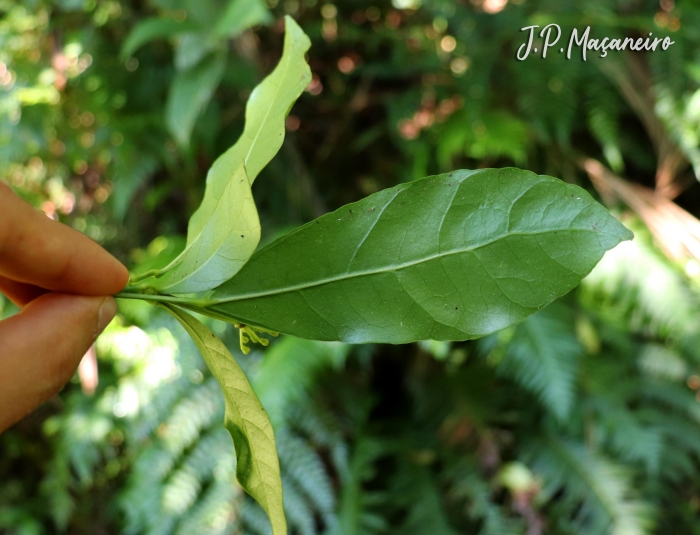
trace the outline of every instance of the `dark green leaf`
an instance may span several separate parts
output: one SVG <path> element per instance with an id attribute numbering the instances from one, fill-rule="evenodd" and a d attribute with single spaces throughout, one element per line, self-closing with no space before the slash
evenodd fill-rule
<path id="1" fill-rule="evenodd" d="M 305 338 L 357 343 L 376 342 L 402 343 L 424 339 L 464 340 L 479 337 L 519 322 L 576 286 L 610 248 L 633 235 L 582 189 L 550 177 L 516 169 L 461 171 L 430 177 L 383 191 L 317 219 L 258 251 L 235 277 L 211 293 L 211 313 Z"/>

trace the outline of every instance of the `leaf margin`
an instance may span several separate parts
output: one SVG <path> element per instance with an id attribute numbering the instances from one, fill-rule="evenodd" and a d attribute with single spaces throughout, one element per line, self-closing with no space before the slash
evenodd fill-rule
<path id="1" fill-rule="evenodd" d="M 273 535 L 287 535 L 287 525 L 283 503 L 283 490 L 280 469 L 273 428 L 270 419 L 245 374 L 224 344 L 211 330 L 189 313 L 169 303 L 158 303 L 164 308 L 177 320 L 188 333 L 199 350 L 203 358 L 222 389 L 226 404 L 226 408 L 224 425 L 231 435 L 234 443 L 237 461 L 236 474 L 240 484 L 260 505 L 266 512 L 271 523 Z M 270 442 L 274 457 L 271 465 L 269 460 L 265 464 L 259 459 L 255 462 L 255 450 L 245 436 L 251 436 L 250 432 L 243 433 L 231 412 L 237 410 L 241 423 L 246 421 L 234 402 L 234 398 L 225 386 L 225 380 L 222 373 L 222 368 L 218 366 L 208 349 L 205 340 L 213 343 L 217 350 L 232 367 L 228 371 L 238 375 L 237 379 L 244 388 L 235 389 L 249 396 L 255 411 L 261 416 L 266 428 L 265 430 L 258 423 L 251 422 Z M 265 491 L 261 494 L 248 483 L 248 478 L 255 477 L 255 469 L 246 468 L 257 464 L 257 475 L 263 488 L 272 487 L 272 492 Z M 262 475 L 261 463 L 272 471 L 272 482 L 265 481 Z M 251 463 L 246 462 L 249 455 Z"/>

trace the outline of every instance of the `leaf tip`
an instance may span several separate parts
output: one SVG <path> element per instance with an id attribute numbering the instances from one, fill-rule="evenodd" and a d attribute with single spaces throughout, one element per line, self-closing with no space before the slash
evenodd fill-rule
<path id="1" fill-rule="evenodd" d="M 287 44 L 286 40 L 298 42 L 301 47 L 302 54 L 307 52 L 311 46 L 311 40 L 294 19 L 289 15 L 285 15 L 284 19 L 285 21 L 285 49 Z"/>

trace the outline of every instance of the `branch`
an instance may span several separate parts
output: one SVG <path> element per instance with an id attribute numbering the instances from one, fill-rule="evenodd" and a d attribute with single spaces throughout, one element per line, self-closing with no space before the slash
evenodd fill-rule
<path id="1" fill-rule="evenodd" d="M 622 201 L 638 215 L 646 225 L 657 241 L 659 246 L 670 259 L 683 261 L 692 258 L 700 261 L 700 221 L 659 192 L 640 185 L 631 183 L 617 176 L 596 160 L 589 158 L 581 158 L 577 163 L 586 172 L 606 204 L 611 204 L 618 200 Z"/>
<path id="2" fill-rule="evenodd" d="M 623 61 L 615 60 L 600 62 L 600 68 L 617 87 L 622 95 L 642 122 L 653 144 L 658 160 L 656 176 L 656 192 L 668 199 L 673 199 L 681 193 L 685 186 L 676 182 L 676 177 L 688 164 L 688 160 L 668 132 L 666 127 L 654 111 L 655 106 L 654 89 L 645 65 L 636 55 L 627 53 Z"/>

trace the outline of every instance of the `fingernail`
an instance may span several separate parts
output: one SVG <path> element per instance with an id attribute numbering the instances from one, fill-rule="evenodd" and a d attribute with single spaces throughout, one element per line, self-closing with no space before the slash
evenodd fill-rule
<path id="1" fill-rule="evenodd" d="M 99 316 L 97 334 L 100 334 L 104 330 L 114 317 L 116 315 L 118 308 L 116 300 L 112 296 L 106 297 L 101 306 L 99 312 Z"/>

